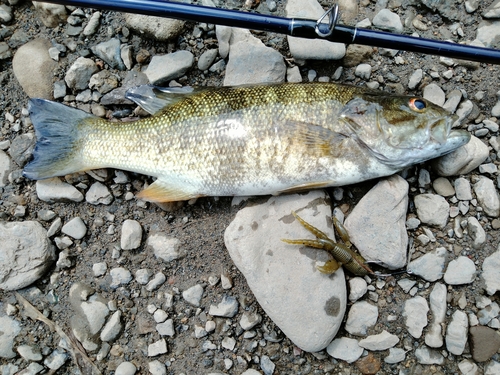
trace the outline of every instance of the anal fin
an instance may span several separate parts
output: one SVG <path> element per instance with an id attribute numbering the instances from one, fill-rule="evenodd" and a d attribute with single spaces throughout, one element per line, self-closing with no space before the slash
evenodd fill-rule
<path id="1" fill-rule="evenodd" d="M 143 190 L 136 195 L 139 198 L 147 201 L 154 202 L 166 202 L 183 201 L 204 196 L 200 194 L 196 194 L 181 189 L 177 186 L 173 184 L 167 182 L 163 180 L 158 179 L 153 183 Z"/>
<path id="2" fill-rule="evenodd" d="M 279 194 L 286 193 L 294 193 L 303 191 L 308 190 L 323 188 L 333 185 L 333 181 L 320 181 L 318 182 L 312 182 L 296 185 L 286 189 L 280 191 Z"/>

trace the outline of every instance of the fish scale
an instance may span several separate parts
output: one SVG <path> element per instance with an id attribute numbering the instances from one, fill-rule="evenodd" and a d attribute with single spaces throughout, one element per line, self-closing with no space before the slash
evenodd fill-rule
<path id="1" fill-rule="evenodd" d="M 24 175 L 35 180 L 96 168 L 117 168 L 153 176 L 158 179 L 138 196 L 153 201 L 181 200 L 210 195 L 260 195 L 348 184 L 392 174 L 406 167 L 447 153 L 467 142 L 471 135 L 461 130 L 451 130 L 452 115 L 422 98 L 396 96 L 353 86 L 325 83 L 309 83 L 190 89 L 177 89 L 138 87 L 131 99 L 147 107 L 155 108 L 153 116 L 136 121 L 123 123 L 110 122 L 58 103 L 37 99 L 30 101 L 30 112 L 38 139 L 33 161 L 24 168 Z"/>

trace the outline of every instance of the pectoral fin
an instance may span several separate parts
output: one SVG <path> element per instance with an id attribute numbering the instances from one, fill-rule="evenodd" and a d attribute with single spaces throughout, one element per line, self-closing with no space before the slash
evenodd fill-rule
<path id="1" fill-rule="evenodd" d="M 201 194 L 197 194 L 183 190 L 175 185 L 159 179 L 145 189 L 138 193 L 136 196 L 141 199 L 152 202 L 168 202 L 189 200 L 189 199 L 201 197 Z"/>
<path id="2" fill-rule="evenodd" d="M 333 181 L 321 181 L 319 182 L 313 182 L 296 185 L 286 189 L 279 192 L 279 194 L 286 193 L 293 193 L 300 192 L 305 190 L 309 190 L 322 188 L 330 186 L 335 182 Z"/>

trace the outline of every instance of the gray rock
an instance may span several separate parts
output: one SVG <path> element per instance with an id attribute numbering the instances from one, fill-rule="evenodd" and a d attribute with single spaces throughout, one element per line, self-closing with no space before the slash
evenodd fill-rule
<path id="1" fill-rule="evenodd" d="M 262 355 L 260 361 L 260 367 L 264 373 L 266 375 L 271 375 L 273 374 L 275 369 L 275 365 L 267 355 Z"/>
<path id="2" fill-rule="evenodd" d="M 11 171 L 12 167 L 12 163 L 10 157 L 5 152 L 0 150 L 0 188 L 1 188 L 5 187 L 8 183 L 8 176 Z"/>
<path id="3" fill-rule="evenodd" d="M 61 349 L 58 348 L 51 352 L 51 353 L 44 361 L 44 365 L 50 369 L 54 371 L 57 370 L 63 366 L 66 361 L 69 357 L 68 353 L 67 353 Z"/>
<path id="4" fill-rule="evenodd" d="M 128 219 L 123 222 L 121 233 L 121 239 L 120 243 L 121 249 L 126 250 L 131 250 L 139 248 L 141 244 L 142 236 L 142 227 L 138 221 Z"/>
<path id="5" fill-rule="evenodd" d="M 48 50 L 52 45 L 47 39 L 35 39 L 19 47 L 14 56 L 12 63 L 12 68 L 15 76 L 27 95 L 32 98 L 38 98 L 53 99 L 52 88 L 54 72 L 58 64 L 49 56 Z"/>
<path id="6" fill-rule="evenodd" d="M 343 337 L 334 340 L 327 346 L 326 350 L 328 354 L 334 358 L 342 360 L 348 363 L 352 363 L 359 359 L 363 352 L 363 348 L 359 346 L 357 339 L 346 338 L 348 337 Z"/>
<path id="7" fill-rule="evenodd" d="M 11 58 L 12 57 L 12 53 L 10 48 L 8 44 L 4 42 L 0 42 L 0 60 L 6 60 Z"/>
<path id="8" fill-rule="evenodd" d="M 482 164 L 489 155 L 488 147 L 478 138 L 474 136 L 471 136 L 471 140 L 467 144 L 448 154 L 434 160 L 432 164 L 435 171 L 441 176 L 450 176 L 467 174 Z"/>
<path id="9" fill-rule="evenodd" d="M 459 90 L 455 89 L 448 93 L 448 96 L 446 101 L 442 107 L 452 113 L 456 113 L 455 112 L 462 98 L 462 92 Z"/>
<path id="10" fill-rule="evenodd" d="M 474 262 L 470 258 L 463 256 L 461 256 L 456 259 L 450 262 L 444 276 L 444 281 L 449 285 L 457 285 L 468 284 L 473 282 L 475 278 L 476 270 Z M 476 218 L 470 217 L 469 220 Z"/>
<path id="11" fill-rule="evenodd" d="M 2 255 L 0 258 L 0 289 L 7 290 L 17 290 L 25 287 L 31 284 L 40 278 L 49 269 L 56 258 L 55 249 L 48 238 L 47 233 L 40 223 L 33 221 L 25 221 L 23 222 L 0 222 L 0 243 L 2 243 Z"/>
<path id="12" fill-rule="evenodd" d="M 224 59 L 228 56 L 230 47 L 230 43 L 232 35 L 232 28 L 227 26 L 217 25 L 216 28 L 216 35 L 218 42 L 219 48 L 219 52 L 220 56 Z"/>
<path id="13" fill-rule="evenodd" d="M 167 262 L 184 257 L 186 254 L 185 250 L 183 250 L 181 246 L 181 242 L 176 238 L 170 237 L 165 234 L 161 233 L 157 233 L 149 236 L 146 242 L 146 246 L 152 249 L 156 257 L 157 258 Z"/>
<path id="14" fill-rule="evenodd" d="M 92 52 L 101 59 L 109 65 L 113 69 L 125 70 L 125 66 L 121 58 L 120 40 L 116 38 L 113 38 L 105 42 L 102 42 L 92 47 L 91 48 Z"/>
<path id="15" fill-rule="evenodd" d="M 261 322 L 262 318 L 263 317 L 259 314 L 254 312 L 244 312 L 241 317 L 239 323 L 242 328 L 246 331 L 250 330 Z"/>
<path id="16" fill-rule="evenodd" d="M 479 222 L 475 217 L 469 217 L 467 221 L 468 226 L 468 233 L 472 239 L 473 241 L 473 248 L 478 249 L 482 247 L 482 246 L 486 241 L 486 233 L 485 231 Z"/>
<path id="17" fill-rule="evenodd" d="M 96 335 L 101 330 L 105 323 L 109 312 L 107 305 L 107 301 L 88 286 L 78 282 L 71 285 L 69 297 L 70 302 L 76 314 L 73 318 L 72 323 L 73 330 L 77 326 L 84 327 L 88 331 L 88 335 Z"/>
<path id="18" fill-rule="evenodd" d="M 433 103 L 439 106 L 443 106 L 445 102 L 445 94 L 443 90 L 436 84 L 432 83 L 428 85 L 423 89 L 423 97 Z"/>
<path id="19" fill-rule="evenodd" d="M 232 44 L 230 49 L 229 60 L 226 69 L 226 74 L 224 80 L 224 86 L 230 86 L 246 84 L 252 84 L 272 82 L 277 83 L 285 82 L 286 68 L 284 60 L 280 53 L 273 49 L 264 45 L 260 40 L 250 35 L 245 40 Z"/>
<path id="20" fill-rule="evenodd" d="M 230 318 L 235 316 L 238 310 L 239 305 L 237 299 L 231 296 L 224 295 L 221 302 L 216 305 L 211 305 L 209 310 L 209 314 L 213 316 L 230 317 Z"/>
<path id="21" fill-rule="evenodd" d="M 445 227 L 448 220 L 450 207 L 447 201 L 442 197 L 438 195 L 432 194 L 422 194 L 415 196 L 414 201 L 417 212 L 417 216 L 422 223 L 431 225 L 436 226 L 441 228 Z"/>
<path id="22" fill-rule="evenodd" d="M 492 303 L 479 311 L 477 315 L 479 323 L 482 325 L 486 325 L 490 323 L 492 319 L 495 319 L 498 315 L 500 311 L 500 307 L 499 306 L 496 302 L 492 302 Z"/>
<path id="23" fill-rule="evenodd" d="M 380 29 L 398 33 L 402 33 L 403 29 L 402 23 L 398 15 L 392 12 L 388 9 L 382 9 L 374 17 L 372 22 L 374 26 Z"/>
<path id="24" fill-rule="evenodd" d="M 89 36 L 94 34 L 97 32 L 99 25 L 101 14 L 101 12 L 97 11 L 92 14 L 92 15 L 83 31 L 84 36 Z"/>
<path id="25" fill-rule="evenodd" d="M 478 26 L 477 30 L 476 39 L 482 43 L 483 43 L 485 47 L 492 48 L 496 48 L 500 47 L 498 41 L 500 37 L 500 21 L 498 20 L 491 21 L 483 20 Z"/>
<path id="26" fill-rule="evenodd" d="M 453 313 L 452 320 L 448 325 L 446 331 L 446 347 L 449 352 L 455 355 L 461 355 L 463 352 L 467 341 L 468 327 L 468 321 L 467 314 L 462 311 L 458 310 Z"/>
<path id="27" fill-rule="evenodd" d="M 181 50 L 170 54 L 153 56 L 149 65 L 145 72 L 151 84 L 158 85 L 165 83 L 169 81 L 183 76 L 192 66 L 194 62 L 194 55 L 188 51 Z"/>
<path id="28" fill-rule="evenodd" d="M 65 82 L 62 80 L 54 83 L 53 95 L 54 99 L 56 99 L 63 98 L 66 94 L 66 90 L 67 88 Z"/>
<path id="29" fill-rule="evenodd" d="M 66 9 L 64 5 L 44 3 L 42 2 L 32 2 L 38 14 L 41 21 L 48 27 L 53 28 L 57 27 L 61 23 L 65 23 L 67 18 Z"/>
<path id="30" fill-rule="evenodd" d="M 350 334 L 359 336 L 363 336 L 367 334 L 367 330 L 375 325 L 377 321 L 378 317 L 378 307 L 369 303 L 365 301 L 361 301 L 353 304 L 349 310 L 348 317 L 346 323 L 345 328 Z"/>
<path id="31" fill-rule="evenodd" d="M 459 126 L 459 125 L 463 123 L 466 118 L 470 115 L 474 107 L 473 103 L 469 100 L 466 100 L 459 104 L 457 111 L 456 109 L 456 114 L 458 118 L 453 125 L 453 127 Z"/>
<path id="32" fill-rule="evenodd" d="M 372 351 L 378 351 L 385 350 L 391 348 L 399 342 L 398 336 L 391 334 L 384 329 L 380 334 L 374 335 L 369 336 L 359 341 L 359 346 L 365 349 Z"/>
<path id="33" fill-rule="evenodd" d="M 129 284 L 132 279 L 132 275 L 129 270 L 126 269 L 122 267 L 117 267 L 119 268 L 115 268 L 111 269 L 110 274 L 111 278 L 112 278 L 111 282 L 110 287 L 114 289 L 118 288 L 119 286 Z"/>
<path id="34" fill-rule="evenodd" d="M 272 197 L 265 203 L 241 209 L 225 232 L 225 244 L 234 262 L 245 277 L 250 288 L 261 306 L 275 323 L 296 345 L 304 350 L 314 352 L 325 348 L 331 341 L 339 329 L 346 308 L 346 296 L 345 281 L 342 268 L 332 276 L 325 275 L 316 270 L 317 261 L 323 262 L 330 258 L 324 251 L 283 243 L 280 238 L 312 238 L 311 234 L 298 223 L 290 211 L 295 211 L 305 220 L 334 238 L 333 229 L 328 226 L 331 210 L 324 192 L 312 191 L 307 194 L 297 194 Z M 290 282 L 295 286 L 290 290 Z M 309 319 L 313 314 L 316 319 Z"/>
<path id="35" fill-rule="evenodd" d="M 27 133 L 16 136 L 10 145 L 9 152 L 13 160 L 17 165 L 22 166 L 30 159 L 35 143 L 35 138 L 33 133 Z"/>
<path id="36" fill-rule="evenodd" d="M 494 176 L 497 174 L 498 170 L 497 166 L 493 163 L 486 163 L 488 164 L 483 164 L 479 166 L 479 172 L 482 174 L 488 174 Z"/>
<path id="37" fill-rule="evenodd" d="M 482 16 L 485 18 L 494 18 L 492 19 L 500 18 L 500 1 L 496 0 L 498 1 L 494 1 L 483 13 Z"/>
<path id="38" fill-rule="evenodd" d="M 368 80 L 370 77 L 372 70 L 372 68 L 370 64 L 364 63 L 359 65 L 358 65 L 355 70 L 355 76 L 359 77 L 362 79 Z"/>
<path id="39" fill-rule="evenodd" d="M 361 199 L 347 218 L 345 222 L 345 226 L 352 242 L 365 259 L 380 262 L 388 268 L 395 269 L 403 267 L 406 263 L 406 254 L 408 239 L 405 222 L 408 203 L 408 183 L 397 174 L 386 179 L 382 180 Z M 381 253 L 380 249 L 387 249 Z"/>
<path id="40" fill-rule="evenodd" d="M 481 206 L 486 214 L 491 217 L 496 217 L 500 216 L 500 199 L 497 191 L 492 180 L 484 176 L 479 176 L 478 181 L 474 184 L 473 188 L 480 206 Z"/>
<path id="41" fill-rule="evenodd" d="M 444 363 L 444 358 L 438 351 L 431 349 L 430 349 L 424 345 L 424 346 L 420 347 L 415 350 L 415 355 L 419 363 L 425 365 L 430 365 L 434 364 L 441 365 Z"/>
<path id="42" fill-rule="evenodd" d="M 78 191 L 75 187 L 67 183 L 61 181 L 58 177 L 49 179 L 41 180 L 36 181 L 36 189 L 37 195 L 39 199 L 48 203 L 65 202 L 81 202 L 84 198 L 83 194 Z"/>
<path id="43" fill-rule="evenodd" d="M 2 327 L 0 331 L 0 358 L 10 359 L 11 358 L 15 358 L 16 354 L 13 350 L 13 346 L 15 338 L 21 331 L 21 324 L 17 320 L 5 315 L 0 317 L 0 327 Z"/>
<path id="44" fill-rule="evenodd" d="M 148 363 L 148 369 L 151 374 L 152 375 L 165 375 L 167 374 L 167 370 L 165 364 L 157 360 L 153 361 Z"/>
<path id="45" fill-rule="evenodd" d="M 148 354 L 146 354 L 150 357 L 153 357 L 158 355 L 167 353 L 167 344 L 164 338 L 153 343 L 148 346 Z"/>
<path id="46" fill-rule="evenodd" d="M 157 272 L 154 277 L 147 283 L 146 288 L 147 291 L 152 291 L 158 289 L 166 280 L 166 276 L 161 272 Z"/>
<path id="47" fill-rule="evenodd" d="M 208 69 L 212 65 L 216 58 L 218 53 L 218 49 L 210 49 L 208 50 L 207 50 L 199 57 L 197 66 L 199 67 L 197 68 L 203 71 Z"/>
<path id="48" fill-rule="evenodd" d="M 142 15 L 137 14 L 125 13 L 124 16 L 127 24 L 129 28 L 140 34 L 144 34 L 159 41 L 166 41 L 175 38 L 180 35 L 184 27 L 185 23 L 184 21 L 166 18 Z"/>
<path id="49" fill-rule="evenodd" d="M 410 77 L 408 85 L 408 88 L 411 90 L 415 89 L 420 83 L 422 81 L 423 75 L 423 70 L 421 69 L 416 69 L 412 74 Z"/>
<path id="50" fill-rule="evenodd" d="M 22 357 L 26 360 L 31 361 L 40 361 L 44 358 L 43 357 L 39 349 L 33 346 L 25 345 L 19 345 L 16 349 L 21 356 Z"/>
<path id="51" fill-rule="evenodd" d="M 473 362 L 466 359 L 465 359 L 460 362 L 459 361 L 458 367 L 462 374 L 465 375 L 477 375 L 478 373 L 478 366 L 474 363 Z"/>
<path id="52" fill-rule="evenodd" d="M 435 179 L 432 184 L 433 188 L 436 192 L 438 194 L 444 197 L 449 197 L 454 196 L 456 192 L 455 189 L 447 178 L 442 177 L 438 177 L 440 178 Z"/>
<path id="53" fill-rule="evenodd" d="M 454 183 L 455 187 L 455 190 L 457 199 L 462 200 L 468 200 L 466 201 L 472 200 L 472 192 L 470 184 L 468 180 L 464 178 L 461 177 L 456 179 Z"/>
<path id="54" fill-rule="evenodd" d="M 63 233 L 75 239 L 82 239 L 85 235 L 87 231 L 86 225 L 80 217 L 75 217 L 65 224 L 61 229 L 62 233 Z"/>
<path id="55" fill-rule="evenodd" d="M 204 290 L 202 285 L 198 284 L 195 285 L 182 292 L 183 297 L 186 301 L 194 306 L 200 306 L 200 302 L 203 295 Z"/>
<path id="56" fill-rule="evenodd" d="M 406 357 L 406 353 L 404 349 L 398 348 L 390 348 L 389 350 L 389 354 L 388 356 L 384 358 L 384 362 L 389 364 L 393 364 L 398 363 L 404 361 Z"/>
<path id="57" fill-rule="evenodd" d="M 346 51 L 345 44 L 332 42 L 326 40 L 314 39 L 307 39 L 287 36 L 287 41 L 289 46 L 290 52 L 295 59 L 302 60 L 338 60 L 344 58 Z M 320 4 L 315 0 L 288 0 L 286 7 L 286 13 L 288 18 L 296 18 L 317 19 L 324 14 L 324 10 Z M 328 22 L 326 18 L 323 22 Z"/>
<path id="58" fill-rule="evenodd" d="M 287 82 L 294 83 L 298 83 L 302 82 L 302 78 L 299 67 L 297 66 L 290 68 L 287 69 Z"/>
<path id="59" fill-rule="evenodd" d="M 156 329 L 158 333 L 162 336 L 167 336 L 172 337 L 175 335 L 175 331 L 172 319 L 167 319 L 167 320 L 163 322 L 156 325 Z"/>
<path id="60" fill-rule="evenodd" d="M 419 276 L 428 281 L 433 282 L 439 279 L 443 276 L 443 270 L 445 262 L 446 254 L 446 248 L 440 247 L 433 251 L 422 256 L 412 261 L 408 265 L 408 271 L 415 275 Z"/>
<path id="61" fill-rule="evenodd" d="M 423 328 L 428 325 L 427 317 L 427 313 L 429 309 L 427 302 L 422 296 L 417 296 L 405 301 L 404 306 L 403 314 L 402 314 L 405 319 L 405 323 L 408 331 L 413 337 L 417 339 L 421 337 Z"/>
<path id="62" fill-rule="evenodd" d="M 477 362 L 483 362 L 489 360 L 500 348 L 500 336 L 497 331 L 488 327 L 482 326 L 475 326 L 471 327 L 469 331 L 470 337 L 469 341 L 472 358 Z"/>
<path id="63" fill-rule="evenodd" d="M 489 295 L 495 294 L 500 288 L 500 245 L 497 251 L 491 255 L 485 258 L 482 268 L 483 270 L 481 276 L 484 282 L 486 291 Z"/>
<path id="64" fill-rule="evenodd" d="M 0 22 L 5 24 L 10 22 L 11 21 L 13 17 L 12 8 L 8 6 L 5 4 L 0 4 Z"/>
<path id="65" fill-rule="evenodd" d="M 142 285 L 146 285 L 149 281 L 149 280 L 152 275 L 152 271 L 148 269 L 138 269 L 135 274 L 135 278 L 138 283 Z"/>
<path id="66" fill-rule="evenodd" d="M 99 277 L 105 275 L 107 271 L 107 264 L 104 262 L 99 262 L 101 263 L 97 263 L 93 264 L 92 270 L 95 277 Z"/>
<path id="67" fill-rule="evenodd" d="M 100 204 L 109 205 L 113 200 L 113 196 L 106 186 L 100 182 L 96 182 L 91 185 L 85 196 L 86 201 L 91 204 L 96 205 Z"/>
<path id="68" fill-rule="evenodd" d="M 66 73 L 64 80 L 65 80 L 67 86 L 73 90 L 84 90 L 88 87 L 89 81 L 92 75 L 98 71 L 98 68 L 94 61 L 88 58 L 83 57 L 79 57 L 71 66 Z"/>
<path id="69" fill-rule="evenodd" d="M 125 361 L 118 365 L 115 371 L 115 375 L 133 375 L 136 373 L 137 369 L 135 365 L 131 362 Z"/>
<path id="70" fill-rule="evenodd" d="M 105 342 L 111 342 L 115 340 L 119 335 L 123 327 L 121 320 L 121 311 L 117 310 L 108 320 L 104 326 L 100 334 L 100 339 Z"/>

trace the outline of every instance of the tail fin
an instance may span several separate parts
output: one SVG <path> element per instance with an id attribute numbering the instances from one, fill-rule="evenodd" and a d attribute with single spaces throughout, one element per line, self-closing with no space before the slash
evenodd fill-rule
<path id="1" fill-rule="evenodd" d="M 69 107 L 63 104 L 42 99 L 31 99 L 29 103 L 28 108 L 35 130 L 37 141 L 33 154 L 33 160 L 26 165 L 23 171 L 23 175 L 28 178 L 36 180 L 65 175 L 87 169 L 83 163 L 81 156 L 78 151 L 80 136 L 80 125 L 97 117 L 81 110 Z"/>

